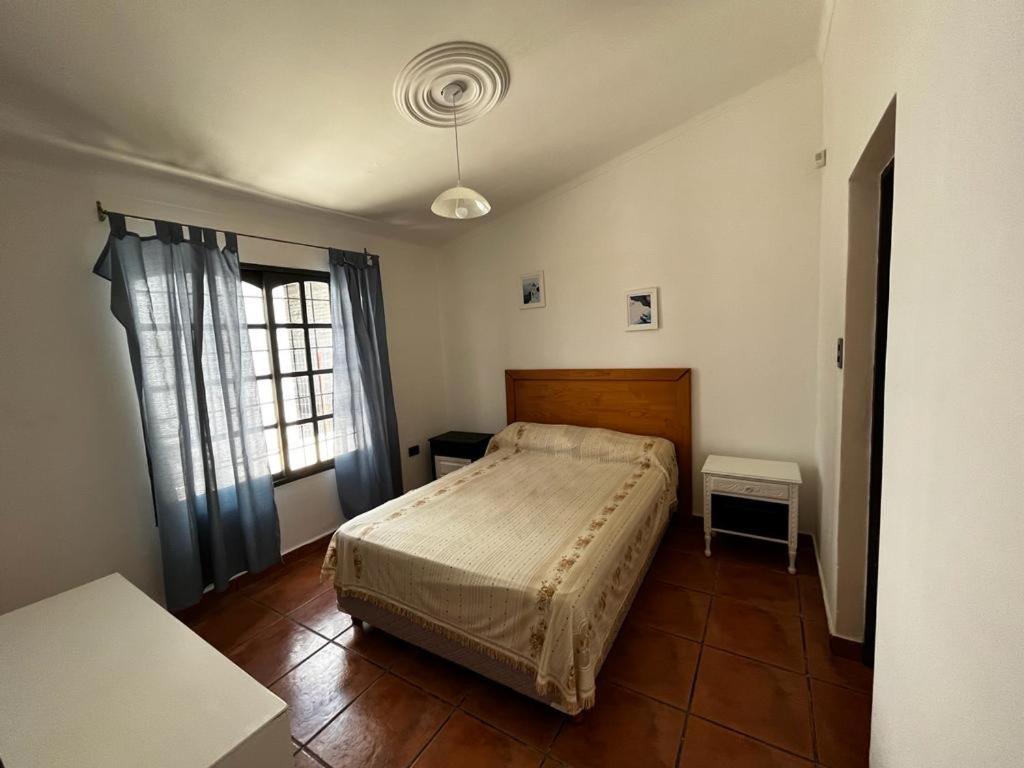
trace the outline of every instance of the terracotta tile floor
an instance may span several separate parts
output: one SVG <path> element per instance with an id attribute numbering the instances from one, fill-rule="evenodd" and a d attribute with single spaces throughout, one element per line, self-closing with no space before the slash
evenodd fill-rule
<path id="1" fill-rule="evenodd" d="M 290 704 L 296 767 L 467 766 L 597 768 L 608 766 L 647 766 L 669 768 L 793 768 L 867 766 L 872 672 L 858 663 L 831 655 L 813 554 L 802 540 L 797 576 L 787 575 L 784 547 L 718 537 L 713 558 L 705 559 L 699 519 L 675 520 L 600 675 L 597 707 L 574 720 L 370 627 L 354 627 L 348 616 L 337 611 L 332 588 L 318 582 L 320 554 L 302 557 L 189 613 L 188 620 L 196 632 Z"/>

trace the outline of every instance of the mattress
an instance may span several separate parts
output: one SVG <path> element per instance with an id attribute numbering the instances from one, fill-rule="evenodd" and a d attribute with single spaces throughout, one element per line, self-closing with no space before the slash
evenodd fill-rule
<path id="1" fill-rule="evenodd" d="M 333 537 L 324 564 L 324 576 L 332 578 L 339 596 L 376 606 L 531 678 L 538 695 L 572 714 L 594 705 L 596 672 L 616 633 L 621 614 L 645 568 L 675 500 L 677 473 L 673 445 L 664 439 L 577 427 L 514 423 L 493 438 L 483 459 L 343 524 Z"/>

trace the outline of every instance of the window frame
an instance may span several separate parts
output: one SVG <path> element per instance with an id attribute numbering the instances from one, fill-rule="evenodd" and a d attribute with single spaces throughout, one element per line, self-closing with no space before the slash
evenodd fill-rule
<path id="1" fill-rule="evenodd" d="M 271 379 L 274 388 L 276 422 L 271 426 L 260 425 L 262 430 L 274 428 L 277 432 L 281 453 L 282 472 L 271 475 L 275 487 L 314 475 L 334 468 L 334 457 L 294 470 L 290 469 L 288 459 L 287 427 L 313 424 L 313 448 L 319 452 L 319 424 L 326 418 L 334 419 L 333 406 L 331 415 L 322 416 L 317 412 L 314 376 L 328 374 L 333 375 L 333 355 L 331 369 L 313 369 L 311 331 L 331 327 L 331 323 L 313 323 L 309 320 L 305 281 L 324 282 L 330 288 L 330 272 L 240 262 L 240 279 L 258 287 L 263 293 L 265 323 L 246 323 L 246 329 L 265 329 L 268 336 L 271 370 L 271 374 L 256 376 L 256 381 Z M 278 352 L 277 331 L 279 328 L 303 330 L 305 345 L 306 371 L 281 372 Z M 290 421 L 285 419 L 283 409 L 284 398 L 282 381 L 285 377 L 298 379 L 305 378 L 309 384 L 310 416 Z M 273 288 L 295 282 L 299 284 L 302 315 L 302 323 L 277 323 L 274 314 L 272 292 Z"/>

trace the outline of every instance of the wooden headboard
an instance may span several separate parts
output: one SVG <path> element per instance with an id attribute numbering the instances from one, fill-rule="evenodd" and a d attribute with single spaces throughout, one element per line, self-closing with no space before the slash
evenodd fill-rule
<path id="1" fill-rule="evenodd" d="M 674 443 L 679 469 L 679 510 L 689 514 L 692 500 L 691 389 L 690 368 L 663 368 L 659 369 L 583 369 L 505 370 L 507 422 L 519 421 L 604 428 L 629 433 L 662 437 Z"/>

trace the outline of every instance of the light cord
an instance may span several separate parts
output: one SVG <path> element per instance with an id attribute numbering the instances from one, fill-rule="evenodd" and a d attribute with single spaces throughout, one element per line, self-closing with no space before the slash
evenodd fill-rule
<path id="1" fill-rule="evenodd" d="M 457 186 L 461 186 L 461 167 L 458 135 L 457 114 L 457 109 L 455 105 L 455 98 L 453 93 L 450 97 L 453 111 L 453 117 L 455 140 L 457 167 Z"/>

